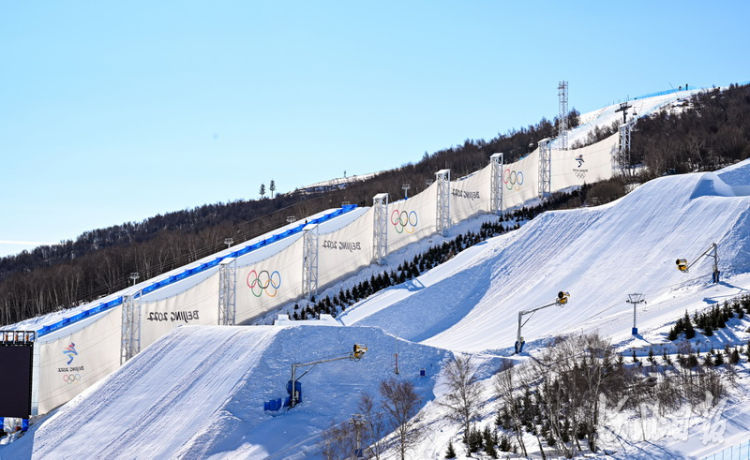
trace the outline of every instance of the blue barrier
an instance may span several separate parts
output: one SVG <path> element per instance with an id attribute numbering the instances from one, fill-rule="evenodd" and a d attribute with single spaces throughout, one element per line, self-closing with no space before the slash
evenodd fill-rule
<path id="1" fill-rule="evenodd" d="M 683 91 L 687 91 L 689 89 L 684 89 L 677 88 L 679 89 L 672 89 L 656 92 L 650 93 L 633 98 L 633 100 L 643 99 L 646 98 L 659 96 L 671 94 L 677 92 Z M 739 86 L 744 86 L 750 84 L 750 81 L 739 83 L 735 83 Z M 706 88 L 696 86 L 691 88 L 692 90 L 699 89 L 704 89 Z"/>
<path id="2" fill-rule="evenodd" d="M 267 411 L 278 411 L 282 406 L 282 400 L 283 399 L 279 398 L 277 399 L 264 402 L 264 410 Z"/>
<path id="3" fill-rule="evenodd" d="M 347 204 L 332 212 L 265 239 L 257 243 L 245 247 L 223 256 L 218 257 L 212 260 L 157 282 L 143 288 L 135 297 L 141 297 L 159 289 L 205 271 L 218 265 L 223 260 L 229 258 L 236 258 L 249 253 L 272 243 L 291 236 L 301 232 L 306 225 L 323 223 L 358 208 L 356 204 Z M 122 304 L 124 300 L 122 296 L 101 304 L 52 324 L 41 327 L 37 332 L 37 338 L 46 335 L 94 315 L 114 308 Z"/>
<path id="4" fill-rule="evenodd" d="M 671 90 L 666 90 L 647 94 L 643 95 L 633 98 L 635 100 L 653 97 L 665 95 L 670 94 L 677 92 L 684 91 L 681 89 L 669 89 Z"/>

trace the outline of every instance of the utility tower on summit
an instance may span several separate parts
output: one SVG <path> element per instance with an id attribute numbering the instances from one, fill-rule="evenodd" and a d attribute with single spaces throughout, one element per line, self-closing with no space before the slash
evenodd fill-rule
<path id="1" fill-rule="evenodd" d="M 562 150 L 568 150 L 568 126 L 567 122 L 568 110 L 568 81 L 560 81 L 558 86 L 559 108 L 559 136 L 560 140 L 559 147 Z"/>

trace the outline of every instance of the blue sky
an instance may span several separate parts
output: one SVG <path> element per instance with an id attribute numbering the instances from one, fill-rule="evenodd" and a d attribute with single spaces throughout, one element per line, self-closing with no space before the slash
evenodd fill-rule
<path id="1" fill-rule="evenodd" d="M 387 2 L 219 2 L 4 2 L 0 7 L 0 256 L 34 246 L 8 242 L 55 242 L 76 237 L 81 232 L 202 204 L 258 197 L 259 185 L 274 179 L 280 192 L 325 179 L 386 169 L 419 160 L 423 154 L 462 143 L 466 139 L 488 138 L 557 114 L 557 81 L 569 80 L 569 105 L 585 112 L 625 98 L 681 85 L 710 86 L 750 80 L 749 33 L 750 2 L 625 2 Z"/>

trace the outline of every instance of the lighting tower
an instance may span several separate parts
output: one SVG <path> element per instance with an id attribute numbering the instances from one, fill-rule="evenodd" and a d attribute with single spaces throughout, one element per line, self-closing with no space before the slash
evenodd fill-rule
<path id="1" fill-rule="evenodd" d="M 567 123 L 568 109 L 568 81 L 560 81 L 558 86 L 559 108 L 559 124 L 560 150 L 568 150 L 568 132 L 567 134 L 568 127 Z"/>

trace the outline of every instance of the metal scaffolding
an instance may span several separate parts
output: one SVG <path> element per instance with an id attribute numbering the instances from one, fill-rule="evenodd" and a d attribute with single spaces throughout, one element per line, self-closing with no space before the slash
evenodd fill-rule
<path id="1" fill-rule="evenodd" d="M 568 150 L 568 126 L 567 122 L 568 110 L 568 81 L 560 81 L 558 86 L 559 108 L 559 127 L 560 149 L 563 150 Z"/>
<path id="2" fill-rule="evenodd" d="M 388 203 L 389 195 L 385 193 L 374 195 L 373 200 L 374 217 L 373 215 L 373 260 L 379 264 L 383 264 L 388 253 L 387 238 L 388 210 Z"/>
<path id="3" fill-rule="evenodd" d="M 538 186 L 538 192 L 539 198 L 543 200 L 551 194 L 551 138 L 546 138 L 539 141 L 539 170 L 538 175 L 539 179 Z"/>
<path id="4" fill-rule="evenodd" d="M 631 136 L 632 128 L 634 123 L 632 121 L 620 125 L 619 130 L 619 145 L 617 159 L 617 166 L 622 175 L 630 175 L 631 169 L 631 161 L 630 157 L 631 147 Z"/>
<path id="5" fill-rule="evenodd" d="M 318 225 L 308 225 L 303 232 L 303 296 L 310 298 L 317 295 L 318 287 L 318 272 L 319 240 Z"/>
<path id="6" fill-rule="evenodd" d="M 450 210 L 450 169 L 444 169 L 436 172 L 437 190 L 437 206 L 436 223 L 438 232 L 445 236 L 447 231 L 451 227 Z"/>
<path id="7" fill-rule="evenodd" d="M 141 296 L 138 294 L 123 295 L 122 312 L 121 349 L 121 364 L 123 364 L 134 356 L 140 351 L 141 337 L 141 306 L 140 301 L 135 298 Z"/>
<path id="8" fill-rule="evenodd" d="M 502 179 L 503 173 L 503 153 L 495 153 L 490 156 L 491 165 L 492 167 L 491 172 L 490 185 L 491 189 L 490 194 L 491 199 L 490 212 L 500 215 L 503 211 L 503 183 Z"/>
<path id="9" fill-rule="evenodd" d="M 219 325 L 234 325 L 236 320 L 236 291 L 237 269 L 237 262 L 236 258 L 226 258 L 220 262 L 219 271 L 219 291 L 218 322 Z"/>

